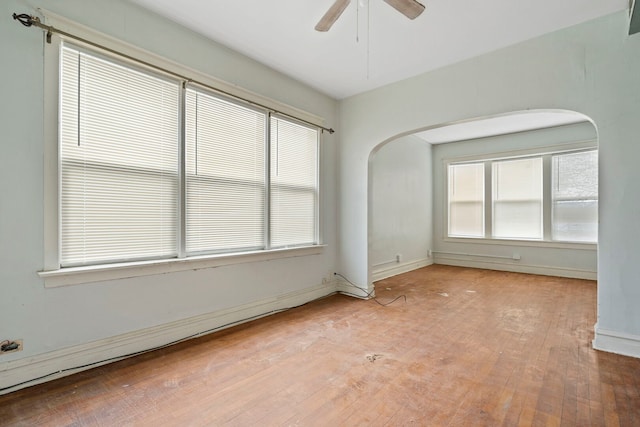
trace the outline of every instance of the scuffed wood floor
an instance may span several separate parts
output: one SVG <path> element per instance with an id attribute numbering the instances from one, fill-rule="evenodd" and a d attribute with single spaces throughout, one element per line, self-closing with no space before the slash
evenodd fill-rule
<path id="1" fill-rule="evenodd" d="M 384 308 L 374 301 L 364 301 L 338 295 L 192 341 L 5 395 L 0 397 L 0 425 L 23 426 L 127 426 L 180 426 L 223 425 L 249 426 L 290 425 L 312 426 L 409 425 L 436 426 L 562 425 L 573 426 L 640 426 L 640 360 L 596 351 L 591 348 L 596 312 L 596 282 L 441 266 L 431 266 L 375 283 L 379 302 L 387 302 L 400 295 L 407 296 Z"/>

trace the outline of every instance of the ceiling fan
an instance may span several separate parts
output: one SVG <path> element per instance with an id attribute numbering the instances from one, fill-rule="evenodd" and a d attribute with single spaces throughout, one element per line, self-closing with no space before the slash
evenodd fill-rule
<path id="1" fill-rule="evenodd" d="M 350 4 L 351 0 L 336 0 L 323 16 L 315 27 L 315 30 L 322 32 L 327 32 L 340 16 L 349 4 Z M 419 16 L 425 9 L 424 5 L 415 0 L 383 0 L 388 4 L 407 17 L 412 20 Z"/>

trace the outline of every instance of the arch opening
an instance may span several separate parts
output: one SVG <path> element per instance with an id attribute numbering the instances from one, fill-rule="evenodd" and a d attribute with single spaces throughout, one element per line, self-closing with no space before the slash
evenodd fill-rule
<path id="1" fill-rule="evenodd" d="M 594 279 L 597 275 L 597 243 L 563 241 L 553 237 L 554 203 L 551 182 L 558 179 L 550 169 L 554 161 L 553 153 L 583 152 L 593 150 L 597 153 L 598 133 L 594 122 L 586 115 L 570 110 L 547 109 L 519 111 L 434 125 L 401 133 L 375 146 L 370 152 L 368 164 L 368 276 L 372 282 L 434 263 Z M 492 235 L 481 238 L 463 238 L 450 236 L 449 229 L 447 166 L 452 160 L 461 159 L 465 161 L 539 157 L 545 162 L 544 197 L 540 220 L 542 229 L 540 239 L 511 238 L 503 239 Z M 483 221 L 491 224 L 494 220 L 492 210 L 495 203 L 488 191 L 484 202 Z M 487 185 L 492 186 L 491 166 L 487 166 Z M 595 211 L 597 216 L 597 194 Z"/>

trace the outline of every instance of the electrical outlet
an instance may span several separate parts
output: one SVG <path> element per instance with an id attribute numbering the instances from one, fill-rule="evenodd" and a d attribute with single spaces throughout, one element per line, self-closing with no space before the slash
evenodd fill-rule
<path id="1" fill-rule="evenodd" d="M 401 262 L 401 254 L 396 254 L 396 262 L 399 263 Z"/>
<path id="2" fill-rule="evenodd" d="M 18 352 L 23 350 L 23 340 L 21 339 L 18 339 L 14 340 L 3 340 L 2 343 L 2 347 L 8 349 L 0 351 L 0 355 L 8 354 L 9 353 Z"/>
<path id="3" fill-rule="evenodd" d="M 322 279 L 322 284 L 326 284 L 331 282 L 333 279 L 334 275 L 333 273 L 329 273 L 324 277 Z"/>

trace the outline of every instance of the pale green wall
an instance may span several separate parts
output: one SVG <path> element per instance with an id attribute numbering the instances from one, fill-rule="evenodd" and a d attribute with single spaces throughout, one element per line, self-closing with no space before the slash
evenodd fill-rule
<path id="1" fill-rule="evenodd" d="M 622 12 L 344 100 L 339 103 L 287 77 L 122 0 L 4 0 L 0 5 L 0 126 L 2 130 L 0 168 L 0 337 L 24 338 L 24 352 L 2 356 L 1 365 L 58 349 L 237 306 L 318 285 L 330 272 L 339 271 L 361 286 L 369 283 L 368 236 L 368 162 L 371 151 L 382 142 L 440 123 L 530 108 L 557 108 L 573 110 L 589 115 L 598 126 L 600 141 L 600 186 L 599 322 L 601 328 L 640 337 L 640 289 L 636 264 L 640 253 L 640 227 L 635 226 L 640 214 L 640 169 L 636 164 L 640 154 L 640 86 L 636 85 L 640 69 L 640 37 L 627 38 L 627 13 Z M 10 13 L 33 12 L 33 7 L 41 6 L 96 29 L 219 78 L 326 118 L 339 131 L 333 136 L 324 135 L 322 166 L 323 222 L 326 250 L 320 255 L 48 289 L 37 275 L 43 264 L 43 44 L 41 31 L 25 28 L 13 21 Z M 335 250 L 339 239 L 340 253 Z"/>
<path id="2" fill-rule="evenodd" d="M 373 268 L 378 270 L 397 266 L 396 255 L 400 255 L 401 264 L 427 259 L 428 250 L 432 247 L 432 231 L 433 227 L 432 208 L 432 184 L 431 145 L 416 136 L 408 136 L 388 143 L 372 154 L 369 164 L 370 188 L 369 204 L 370 208 L 370 221 L 369 256 Z"/>

